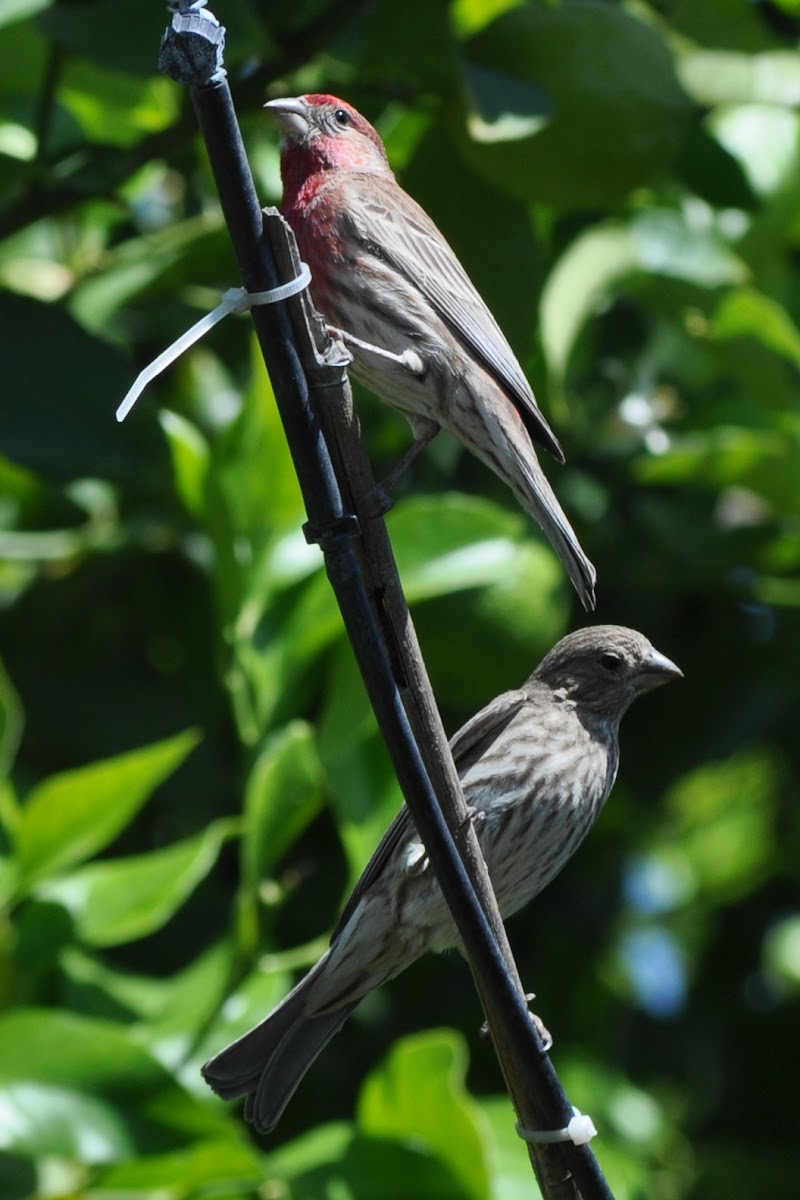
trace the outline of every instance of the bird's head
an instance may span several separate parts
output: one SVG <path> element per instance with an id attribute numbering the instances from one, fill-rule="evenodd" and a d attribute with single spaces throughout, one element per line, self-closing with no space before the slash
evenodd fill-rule
<path id="1" fill-rule="evenodd" d="M 575 703 L 579 708 L 618 721 L 630 705 L 639 695 L 674 679 L 682 677 L 682 672 L 672 661 L 655 649 L 646 637 L 636 631 L 620 626 L 601 625 L 587 627 L 566 636 L 548 653 L 532 676 L 532 680 L 538 680 Z"/>
<path id="2" fill-rule="evenodd" d="M 369 122 L 349 104 L 331 95 L 313 94 L 269 101 L 264 107 L 276 119 L 281 131 L 283 169 L 299 162 L 307 174 L 322 170 L 340 169 L 364 171 L 390 172 L 385 149 L 377 132 Z"/>

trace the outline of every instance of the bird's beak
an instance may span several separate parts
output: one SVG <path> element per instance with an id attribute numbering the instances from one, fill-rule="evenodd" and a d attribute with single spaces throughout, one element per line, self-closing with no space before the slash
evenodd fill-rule
<path id="1" fill-rule="evenodd" d="M 664 684 L 672 680 L 683 677 L 683 672 L 668 658 L 653 647 L 647 657 L 642 664 L 640 670 L 638 691 L 647 691 Z"/>
<path id="2" fill-rule="evenodd" d="M 264 106 L 277 121 L 283 135 L 291 141 L 302 140 L 308 135 L 309 129 L 308 106 L 301 97 L 295 98 L 281 98 L 267 102 Z"/>

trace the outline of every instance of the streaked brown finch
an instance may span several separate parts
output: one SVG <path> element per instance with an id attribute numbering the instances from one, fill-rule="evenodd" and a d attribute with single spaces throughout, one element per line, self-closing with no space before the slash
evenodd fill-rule
<path id="1" fill-rule="evenodd" d="M 636 697 L 681 675 L 681 671 L 640 633 L 618 626 L 593 626 L 566 636 L 547 655 L 520 689 L 502 694 L 470 720 L 453 738 L 450 746 L 503 917 L 515 913 L 551 881 L 581 844 L 608 798 L 616 776 L 619 756 L 618 733 L 621 718 Z M 224 1099 L 246 1096 L 245 1116 L 263 1133 L 273 1128 L 308 1068 L 368 992 L 400 973 L 427 950 L 441 951 L 459 944 L 457 931 L 407 809 L 403 808 L 382 840 L 347 903 L 332 936 L 329 949 L 287 997 L 263 1022 L 211 1059 L 202 1070 L 207 1083 Z"/>

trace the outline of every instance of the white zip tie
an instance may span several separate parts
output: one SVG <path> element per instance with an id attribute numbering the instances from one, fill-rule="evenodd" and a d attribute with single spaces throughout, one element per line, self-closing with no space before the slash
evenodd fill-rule
<path id="1" fill-rule="evenodd" d="M 598 1133 L 590 1116 L 582 1114 L 577 1108 L 573 1107 L 573 1116 L 567 1126 L 558 1130 L 531 1131 L 527 1129 L 518 1122 L 515 1127 L 518 1135 L 527 1142 L 537 1144 L 557 1143 L 570 1141 L 577 1145 L 588 1144 Z"/>
<path id="2" fill-rule="evenodd" d="M 311 281 L 311 273 L 307 263 L 301 263 L 299 276 L 287 283 L 266 291 L 249 293 L 243 288 L 230 288 L 223 294 L 221 303 L 211 312 L 205 315 L 140 372 L 116 412 L 117 421 L 122 422 L 148 384 L 176 360 L 183 353 L 230 313 L 243 313 L 256 306 L 273 304 L 286 299 L 305 289 Z"/>

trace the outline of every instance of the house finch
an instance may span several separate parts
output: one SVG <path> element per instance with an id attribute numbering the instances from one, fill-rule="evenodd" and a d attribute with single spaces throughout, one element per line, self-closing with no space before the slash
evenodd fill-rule
<path id="1" fill-rule="evenodd" d="M 446 428 L 504 481 L 525 510 L 538 522 L 552 543 L 587 609 L 594 608 L 595 569 L 586 557 L 537 460 L 534 441 L 563 462 L 563 454 L 504 335 L 439 230 L 423 210 L 397 184 L 378 133 L 354 108 L 328 94 L 273 100 L 266 105 L 282 130 L 283 213 L 294 230 L 301 255 L 312 271 L 311 291 L 315 306 L 352 349 L 354 376 L 409 419 L 416 442 L 390 478 L 395 478 L 442 427 Z"/>
<path id="2" fill-rule="evenodd" d="M 618 767 L 618 727 L 622 716 L 636 696 L 681 675 L 680 670 L 638 633 L 620 626 L 594 626 L 569 635 L 556 645 L 520 689 L 502 694 L 474 717 L 452 738 L 451 749 L 503 917 L 516 912 L 552 880 L 588 833 L 611 791 Z M 440 951 L 459 944 L 457 931 L 408 810 L 403 808 L 385 835 L 354 890 L 333 933 L 329 949 L 289 996 L 260 1024 L 203 1066 L 204 1079 L 224 1099 L 247 1095 L 245 1115 L 262 1133 L 272 1129 L 309 1066 L 368 992 L 401 972 L 427 950 Z"/>

